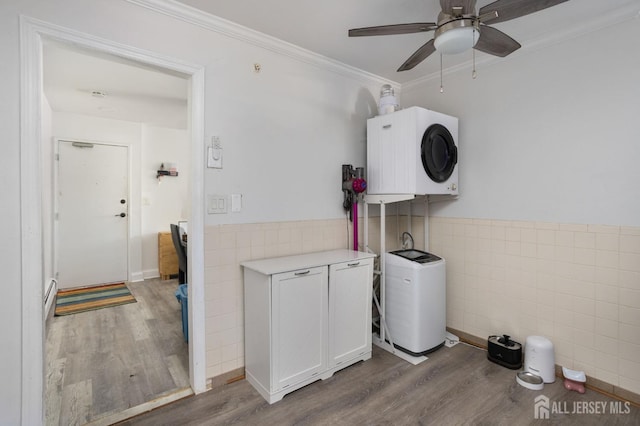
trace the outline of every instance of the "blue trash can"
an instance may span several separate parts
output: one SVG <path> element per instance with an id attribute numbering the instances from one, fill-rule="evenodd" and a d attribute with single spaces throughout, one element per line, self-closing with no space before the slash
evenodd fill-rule
<path id="1" fill-rule="evenodd" d="M 188 284 L 180 284 L 176 291 L 175 295 L 177 299 L 181 304 L 182 312 L 182 329 L 185 341 L 188 342 Z"/>

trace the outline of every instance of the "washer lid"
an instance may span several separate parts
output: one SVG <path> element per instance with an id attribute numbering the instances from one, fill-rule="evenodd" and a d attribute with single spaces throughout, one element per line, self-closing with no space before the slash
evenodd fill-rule
<path id="1" fill-rule="evenodd" d="M 438 183 L 443 183 L 451 176 L 457 163 L 457 148 L 451 134 L 447 128 L 439 124 L 433 124 L 427 128 L 422 138 L 421 151 L 421 158 L 424 169 L 431 180 Z"/>
<path id="2" fill-rule="evenodd" d="M 418 250 L 412 249 L 407 249 L 405 250 L 399 250 L 390 252 L 390 253 L 418 263 L 427 263 L 436 262 L 441 260 L 441 258 L 433 254 L 426 252 Z"/>

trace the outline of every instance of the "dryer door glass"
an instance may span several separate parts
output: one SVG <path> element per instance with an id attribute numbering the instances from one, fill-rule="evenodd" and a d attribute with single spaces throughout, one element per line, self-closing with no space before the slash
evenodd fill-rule
<path id="1" fill-rule="evenodd" d="M 443 126 L 439 124 L 432 124 L 425 132 L 422 139 L 421 150 L 421 157 L 423 166 L 426 173 L 434 182 L 443 183 L 450 177 L 454 170 L 457 160 L 457 148 L 450 132 Z"/>

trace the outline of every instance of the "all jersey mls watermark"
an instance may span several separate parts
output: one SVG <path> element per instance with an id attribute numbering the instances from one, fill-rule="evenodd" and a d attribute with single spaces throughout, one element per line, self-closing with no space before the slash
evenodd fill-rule
<path id="1" fill-rule="evenodd" d="M 534 400 L 534 419 L 549 419 L 551 414 L 586 415 L 611 414 L 611 415 L 620 414 L 629 414 L 631 411 L 631 403 L 622 401 L 552 401 L 544 395 L 539 395 Z"/>

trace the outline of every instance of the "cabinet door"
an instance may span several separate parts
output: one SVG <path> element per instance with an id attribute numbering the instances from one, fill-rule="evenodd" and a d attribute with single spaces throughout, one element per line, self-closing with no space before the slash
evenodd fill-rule
<path id="1" fill-rule="evenodd" d="M 329 274 L 329 366 L 333 367 L 354 358 L 363 353 L 371 351 L 371 313 L 372 281 L 373 267 L 371 258 L 362 260 L 330 265 Z"/>
<path id="2" fill-rule="evenodd" d="M 328 274 L 327 267 L 320 267 L 272 275 L 272 321 L 273 343 L 272 349 L 273 361 L 272 390 L 277 391 L 307 379 L 327 369 Z"/>

